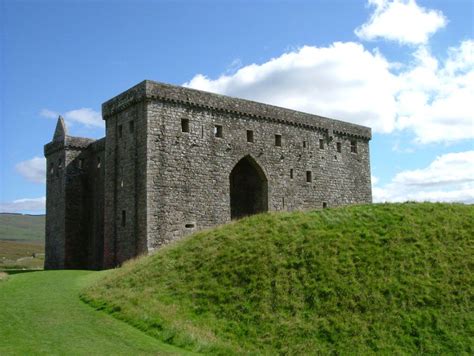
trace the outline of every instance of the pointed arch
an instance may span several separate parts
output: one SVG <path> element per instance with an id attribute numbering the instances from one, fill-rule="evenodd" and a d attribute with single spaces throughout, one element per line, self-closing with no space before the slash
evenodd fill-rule
<path id="1" fill-rule="evenodd" d="M 268 180 L 263 170 L 253 157 L 247 155 L 240 160 L 234 167 L 229 175 L 230 191 L 231 219 L 237 219 L 246 216 L 268 211 Z"/>

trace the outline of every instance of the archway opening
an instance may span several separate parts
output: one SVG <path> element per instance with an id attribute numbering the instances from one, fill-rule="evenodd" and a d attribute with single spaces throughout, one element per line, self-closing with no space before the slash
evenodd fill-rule
<path id="1" fill-rule="evenodd" d="M 250 156 L 246 156 L 237 163 L 230 174 L 230 193 L 231 219 L 236 219 L 263 212 L 268 210 L 268 185 L 266 177 L 260 166 Z"/>

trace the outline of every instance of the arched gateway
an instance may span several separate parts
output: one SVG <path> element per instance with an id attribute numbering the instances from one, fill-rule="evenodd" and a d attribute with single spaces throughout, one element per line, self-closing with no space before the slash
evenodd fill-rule
<path id="1" fill-rule="evenodd" d="M 230 191 L 231 219 L 237 219 L 249 215 L 260 213 L 268 210 L 268 184 L 266 176 L 262 169 L 254 159 L 250 156 L 245 156 L 234 167 L 230 174 Z"/>

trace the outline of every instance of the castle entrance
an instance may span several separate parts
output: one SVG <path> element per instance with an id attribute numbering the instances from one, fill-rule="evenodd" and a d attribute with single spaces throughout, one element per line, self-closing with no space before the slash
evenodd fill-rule
<path id="1" fill-rule="evenodd" d="M 246 156 L 237 163 L 230 174 L 230 193 L 231 219 L 237 219 L 246 216 L 263 212 L 268 210 L 268 185 L 266 177 L 262 169 L 252 157 Z"/>

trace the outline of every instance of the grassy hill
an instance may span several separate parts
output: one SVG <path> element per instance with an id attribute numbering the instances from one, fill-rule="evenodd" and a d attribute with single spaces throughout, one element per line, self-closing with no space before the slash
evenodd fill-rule
<path id="1" fill-rule="evenodd" d="M 0 240 L 11 240 L 34 241 L 43 242 L 45 233 L 45 215 L 26 215 L 20 214 L 0 213 Z"/>
<path id="2" fill-rule="evenodd" d="M 81 271 L 39 271 L 10 275 L 5 279 L 5 274 L 0 271 L 0 355 L 158 355 L 177 355 L 186 354 L 184 351 L 163 343 L 126 324 L 119 321 L 104 313 L 99 313 L 79 300 L 79 289 L 99 277 L 103 272 Z"/>
<path id="3" fill-rule="evenodd" d="M 28 269 L 35 268 L 42 268 L 44 261 L 45 218 L 45 215 L 26 215 L 18 214 L 0 213 L 0 270 L 5 269 L 11 269 L 24 268 Z"/>
<path id="4" fill-rule="evenodd" d="M 263 214 L 244 219 L 212 230 L 201 232 L 159 251 L 154 255 L 137 260 L 107 274 L 102 279 L 83 291 L 82 298 L 95 307 L 106 311 L 157 338 L 192 350 L 221 354 L 243 353 L 292 354 L 338 353 L 343 354 L 397 353 L 474 354 L 473 267 L 474 207 L 451 204 L 408 203 L 358 206 L 309 212 Z"/>

